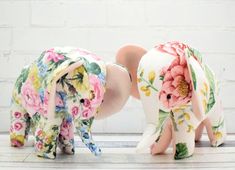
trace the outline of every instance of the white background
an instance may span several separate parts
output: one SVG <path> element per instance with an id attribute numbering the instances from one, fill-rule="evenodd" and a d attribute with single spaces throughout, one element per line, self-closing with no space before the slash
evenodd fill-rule
<path id="1" fill-rule="evenodd" d="M 221 91 L 228 128 L 228 132 L 235 132 L 235 55 L 235 1 L 231 0 L 39 0 L 0 0 L 0 131 L 7 131 L 9 127 L 9 106 L 12 87 L 15 80 L 18 75 L 21 68 L 36 58 L 45 49 L 55 46 L 72 46 L 85 48 L 103 57 L 104 61 L 113 61 L 117 50 L 121 46 L 128 43 L 132 43 L 141 45 L 149 49 L 157 44 L 173 40 L 177 40 L 185 42 L 202 52 L 206 61 L 214 70 L 220 79 L 222 86 Z M 114 132 L 137 133 L 142 132 L 145 122 L 141 104 L 137 101 L 131 98 L 121 112 L 107 119 L 95 122 L 94 131 L 110 133 Z"/>

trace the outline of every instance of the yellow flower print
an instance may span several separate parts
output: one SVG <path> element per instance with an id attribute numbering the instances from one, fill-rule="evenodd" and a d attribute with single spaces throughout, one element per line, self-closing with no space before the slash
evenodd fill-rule
<path id="1" fill-rule="evenodd" d="M 173 110 L 176 111 L 180 114 L 178 117 L 178 125 L 185 125 L 187 128 L 187 132 L 190 133 L 192 131 L 194 131 L 194 129 L 193 125 L 189 124 L 189 122 L 191 118 L 189 113 L 185 112 L 184 111 L 184 110 L 181 109 L 183 108 L 177 108 Z M 185 106 L 182 107 L 185 108 Z M 180 113 L 181 110 L 181 114 Z M 182 114 L 182 110 L 183 112 Z M 174 113 L 176 113 L 175 111 Z"/>
<path id="2" fill-rule="evenodd" d="M 187 132 L 190 133 L 193 129 L 194 131 L 194 127 L 192 125 L 188 125 L 188 126 Z"/>
<path id="3" fill-rule="evenodd" d="M 145 93 L 145 96 L 150 96 L 151 94 L 151 90 L 153 90 L 157 92 L 158 90 L 154 87 L 153 83 L 155 79 L 156 75 L 154 70 L 153 72 L 153 70 L 148 73 L 148 80 L 147 80 L 143 77 L 144 73 L 144 72 L 143 68 L 140 73 L 138 78 L 137 79 L 138 82 L 142 82 L 146 84 L 146 85 L 141 86 L 140 89 L 141 91 Z"/>
<path id="4" fill-rule="evenodd" d="M 52 136 L 48 136 L 45 138 L 45 142 L 48 144 L 50 144 L 52 141 Z"/>
<path id="5" fill-rule="evenodd" d="M 154 81 L 156 74 L 155 76 L 155 71 L 150 71 L 148 75 L 149 82 L 152 84 Z"/>
<path id="6" fill-rule="evenodd" d="M 139 76 L 137 78 L 137 82 L 139 83 L 143 80 L 140 78 L 142 78 L 144 73 L 144 69 L 141 69 Z"/>
<path id="7" fill-rule="evenodd" d="M 178 125 L 182 125 L 184 121 L 185 120 L 179 120 L 178 123 Z"/>
<path id="8" fill-rule="evenodd" d="M 185 120 L 190 120 L 190 116 L 188 112 L 187 114 L 185 111 L 184 116 Z"/>
<path id="9" fill-rule="evenodd" d="M 207 98 L 209 94 L 209 88 L 207 84 L 208 83 L 203 82 L 202 89 L 200 89 L 200 92 L 202 96 L 202 102 L 204 103 L 202 103 L 204 111 L 208 110 L 207 109 L 208 102 Z"/>
<path id="10" fill-rule="evenodd" d="M 222 133 L 218 131 L 216 132 L 214 132 L 215 139 L 218 140 L 222 138 Z"/>
<path id="11" fill-rule="evenodd" d="M 38 73 L 38 69 L 36 65 L 33 65 L 29 73 L 29 77 L 32 82 L 33 87 L 37 90 L 41 87 L 40 77 L 39 77 Z"/>
<path id="12" fill-rule="evenodd" d="M 204 81 L 203 85 L 206 93 L 208 93 L 208 86 Z"/>
<path id="13" fill-rule="evenodd" d="M 13 99 L 16 104 L 20 105 L 21 104 L 21 100 L 19 96 L 18 97 L 18 93 L 16 89 L 16 87 L 13 91 Z"/>
<path id="14" fill-rule="evenodd" d="M 182 106 L 172 109 L 172 110 L 174 113 L 178 113 L 187 108 L 189 106 L 186 105 L 182 105 Z"/>
<path id="15" fill-rule="evenodd" d="M 21 142 L 19 143 L 24 143 L 24 139 L 25 139 L 23 135 L 18 135 L 15 133 L 11 133 L 10 138 L 11 140 L 15 140 Z"/>
<path id="16" fill-rule="evenodd" d="M 140 90 L 141 88 L 141 92 L 142 90 L 144 92 L 146 96 L 150 96 L 151 93 L 149 87 L 145 86 L 141 86 Z"/>
<path id="17" fill-rule="evenodd" d="M 205 98 L 203 100 L 203 109 L 206 110 L 207 108 L 207 102 Z"/>

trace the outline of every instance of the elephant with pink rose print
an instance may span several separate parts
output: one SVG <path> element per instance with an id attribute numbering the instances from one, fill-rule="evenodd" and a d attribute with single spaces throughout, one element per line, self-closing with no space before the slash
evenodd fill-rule
<path id="1" fill-rule="evenodd" d="M 128 68 L 132 77 L 131 95 L 136 98 L 141 100 L 145 112 L 147 125 L 141 140 L 137 146 L 137 151 L 141 152 L 143 149 L 150 148 L 152 155 L 163 153 L 172 141 L 174 157 L 176 159 L 182 159 L 190 156 L 194 153 L 195 141 L 200 140 L 204 126 L 205 126 L 210 140 L 211 146 L 219 146 L 224 143 L 226 136 L 226 132 L 223 112 L 219 95 L 219 90 L 218 83 L 214 74 L 210 68 L 204 62 L 201 53 L 187 45 L 179 42 L 169 42 L 164 44 L 160 44 L 148 51 L 141 47 L 134 45 L 127 45 L 119 49 L 116 58 L 117 62 Z"/>

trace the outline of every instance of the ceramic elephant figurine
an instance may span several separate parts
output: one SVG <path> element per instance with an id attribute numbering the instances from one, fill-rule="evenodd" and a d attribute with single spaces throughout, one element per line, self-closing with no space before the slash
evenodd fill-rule
<path id="1" fill-rule="evenodd" d="M 142 101 L 143 106 L 146 117 L 147 125 L 142 138 L 137 147 L 137 151 L 150 147 L 152 154 L 158 154 L 164 152 L 167 148 L 172 140 L 174 151 L 174 159 L 181 159 L 191 156 L 194 151 L 195 141 L 200 139 L 204 126 L 205 126 L 212 146 L 218 146 L 222 144 L 226 137 L 226 132 L 223 112 L 219 95 L 219 89 L 217 80 L 212 70 L 204 62 L 200 52 L 183 43 L 175 42 L 170 42 L 165 44 L 161 44 L 148 51 L 141 47 L 133 45 L 128 45 L 123 47 L 118 51 L 116 59 L 118 63 L 120 63 L 128 68 L 132 77 L 132 81 L 131 94 Z"/>
<path id="2" fill-rule="evenodd" d="M 45 51 L 31 64 L 25 67 L 16 81 L 13 91 L 11 110 L 11 122 L 10 135 L 11 145 L 15 147 L 19 147 L 23 146 L 30 130 L 35 134 L 35 146 L 37 155 L 41 157 L 53 159 L 56 157 L 56 146 L 58 145 L 63 152 L 69 154 L 74 154 L 75 149 L 74 142 L 74 130 L 75 128 L 82 141 L 90 150 L 94 155 L 99 155 L 101 151 L 92 139 L 91 130 L 91 126 L 94 119 L 104 118 L 118 111 L 122 108 L 129 96 L 131 83 L 128 71 L 123 67 L 116 64 L 106 63 L 101 60 L 98 56 L 88 51 L 79 48 L 61 47 L 57 47 Z"/>

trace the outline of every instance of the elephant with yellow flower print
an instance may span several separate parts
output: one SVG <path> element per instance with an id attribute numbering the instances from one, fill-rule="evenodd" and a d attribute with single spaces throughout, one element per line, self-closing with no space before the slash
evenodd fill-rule
<path id="1" fill-rule="evenodd" d="M 74 130 L 76 130 L 82 141 L 94 155 L 99 155 L 101 152 L 100 148 L 96 145 L 92 138 L 91 131 L 91 126 L 95 118 L 104 118 L 118 111 L 122 108 L 129 96 L 129 90 L 131 82 L 128 71 L 123 67 L 113 63 L 106 64 L 96 55 L 88 51 L 78 48 L 62 47 L 58 47 L 44 51 L 32 64 L 25 67 L 16 81 L 13 91 L 11 111 L 11 120 L 10 135 L 11 145 L 15 147 L 20 147 L 24 145 L 30 131 L 35 135 L 35 146 L 37 155 L 41 157 L 53 159 L 56 157 L 56 149 L 57 145 L 65 154 L 74 154 L 75 150 L 74 134 Z M 119 83 L 120 78 L 124 81 Z M 123 90 L 124 86 L 127 90 Z"/>
<path id="2" fill-rule="evenodd" d="M 142 138 L 137 147 L 137 151 L 141 151 L 146 148 L 150 148 L 151 154 L 156 155 L 164 152 L 172 141 L 174 150 L 174 159 L 180 159 L 188 157 L 192 155 L 194 151 L 195 141 L 199 141 L 204 127 L 206 127 L 211 145 L 215 147 L 221 145 L 224 141 L 226 137 L 226 132 L 223 113 L 221 103 L 219 96 L 219 90 L 217 81 L 214 74 L 211 70 L 202 60 L 202 55 L 196 50 L 182 43 L 176 42 L 170 42 L 165 44 L 161 44 L 148 51 L 141 47 L 132 45 L 125 46 L 120 49 L 117 55 L 117 62 L 124 65 L 129 69 L 133 79 L 132 84 L 131 92 L 133 96 L 142 101 L 143 106 L 146 117 L 147 125 Z"/>

